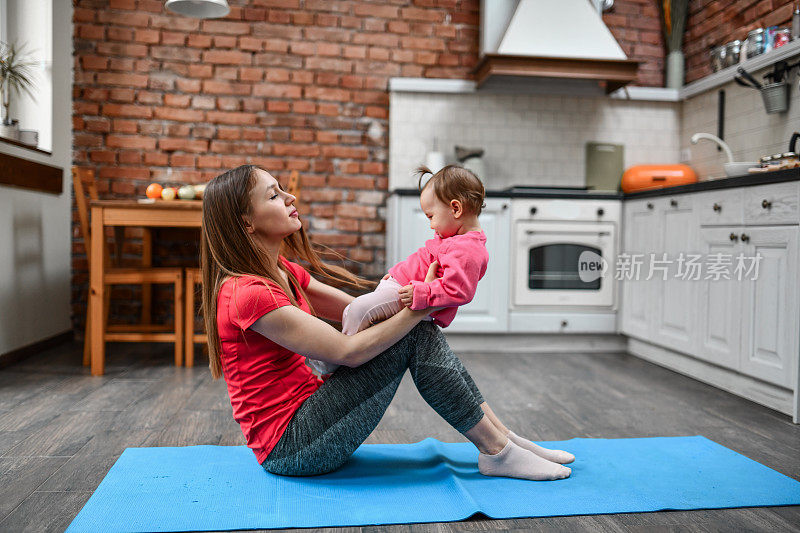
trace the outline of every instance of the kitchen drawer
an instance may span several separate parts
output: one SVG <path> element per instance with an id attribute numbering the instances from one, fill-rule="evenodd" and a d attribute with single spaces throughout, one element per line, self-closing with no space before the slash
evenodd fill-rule
<path id="1" fill-rule="evenodd" d="M 749 225 L 790 224 L 798 224 L 800 220 L 800 210 L 799 206 L 800 192 L 800 181 L 791 181 L 743 188 L 744 224 Z"/>
<path id="2" fill-rule="evenodd" d="M 684 194 L 670 195 L 661 199 L 662 203 L 657 205 L 667 211 L 683 210 L 688 209 L 693 209 L 694 199 L 694 195 L 689 193 Z"/>
<path id="3" fill-rule="evenodd" d="M 635 209 L 642 210 L 646 209 L 646 212 L 650 212 L 654 213 L 664 209 L 665 206 L 668 205 L 669 200 L 665 197 L 656 197 L 654 198 L 644 199 L 635 201 L 636 203 L 631 202 L 631 206 Z"/>
<path id="4" fill-rule="evenodd" d="M 702 192 L 695 194 L 695 199 L 694 208 L 701 226 L 724 225 L 741 225 L 743 222 L 743 188 L 732 188 L 728 189 L 715 190 Z"/>

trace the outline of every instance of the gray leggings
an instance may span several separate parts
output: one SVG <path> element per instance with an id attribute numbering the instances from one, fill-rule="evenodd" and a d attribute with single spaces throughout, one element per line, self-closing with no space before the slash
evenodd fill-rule
<path id="1" fill-rule="evenodd" d="M 340 366 L 301 406 L 290 421 L 283 435 L 261 466 L 269 472 L 282 475 L 304 476 L 328 473 L 341 467 L 377 426 L 395 394 L 405 372 L 409 368 L 414 382 L 424 400 L 448 423 L 462 434 L 480 421 L 484 414 L 480 406 L 484 400 L 470 376 L 448 345 L 440 329 L 431 322 L 422 322 L 393 346 L 369 361 L 355 368 Z"/>

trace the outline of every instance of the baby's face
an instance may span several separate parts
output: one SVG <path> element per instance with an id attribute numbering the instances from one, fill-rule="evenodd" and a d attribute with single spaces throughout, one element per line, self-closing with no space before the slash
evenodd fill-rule
<path id="1" fill-rule="evenodd" d="M 432 187 L 427 187 L 422 192 L 420 196 L 420 204 L 423 212 L 430 221 L 430 226 L 440 237 L 445 238 L 455 235 L 459 229 L 459 221 L 455 218 L 453 209 L 448 205 L 442 202 L 436 195 Z"/>

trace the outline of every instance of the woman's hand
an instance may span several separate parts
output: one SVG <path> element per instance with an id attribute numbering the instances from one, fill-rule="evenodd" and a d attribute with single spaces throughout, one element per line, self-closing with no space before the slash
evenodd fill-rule
<path id="1" fill-rule="evenodd" d="M 413 285 L 409 284 L 398 290 L 401 302 L 407 307 L 410 308 L 413 302 Z M 436 274 L 439 267 L 438 261 L 433 261 L 430 265 L 424 281 L 427 283 L 437 279 Z"/>
<path id="2" fill-rule="evenodd" d="M 397 342 L 427 315 L 430 310 L 414 311 L 404 308 L 388 319 L 353 335 L 344 335 L 329 324 L 291 305 L 287 305 L 268 312 L 251 325 L 250 329 L 291 351 L 315 359 L 330 363 L 354 367 L 368 361 Z"/>
<path id="3" fill-rule="evenodd" d="M 293 306 L 284 306 L 267 313 L 250 326 L 252 330 L 293 352 L 326 362 L 354 367 L 368 361 L 394 344 L 410 331 L 417 323 L 430 313 L 442 309 L 437 307 L 416 311 L 404 309 L 390 318 L 351 336 L 345 335 L 338 331 L 329 324 Z M 439 263 L 433 262 L 425 278 L 426 282 L 434 280 Z"/>
<path id="4" fill-rule="evenodd" d="M 436 273 L 440 266 L 438 261 L 433 261 L 429 267 L 428 271 L 425 278 L 424 282 L 429 283 L 437 278 Z"/>

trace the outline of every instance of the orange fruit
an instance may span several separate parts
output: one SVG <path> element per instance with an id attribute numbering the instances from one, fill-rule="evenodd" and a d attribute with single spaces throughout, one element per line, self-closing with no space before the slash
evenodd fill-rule
<path id="1" fill-rule="evenodd" d="M 162 192 L 162 186 L 157 183 L 151 183 L 146 190 L 146 197 L 154 199 L 161 198 Z"/>

